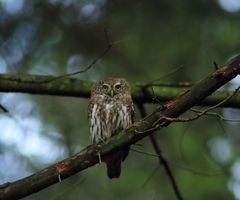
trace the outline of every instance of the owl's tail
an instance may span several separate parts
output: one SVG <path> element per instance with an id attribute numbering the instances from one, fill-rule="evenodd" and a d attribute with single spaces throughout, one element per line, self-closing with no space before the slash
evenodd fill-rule
<path id="1" fill-rule="evenodd" d="M 121 173 L 121 162 L 125 160 L 126 156 L 127 156 L 129 151 L 129 147 L 128 147 L 123 150 L 119 151 L 114 154 L 110 156 L 105 160 L 107 167 L 107 174 L 110 179 L 115 178 L 119 178 Z"/>
<path id="2" fill-rule="evenodd" d="M 114 178 L 118 178 L 120 176 L 121 172 L 121 163 L 122 153 L 120 152 L 115 153 L 117 154 L 112 155 L 105 160 L 107 167 L 107 174 L 110 179 Z"/>
<path id="3" fill-rule="evenodd" d="M 115 161 L 111 160 L 106 163 L 107 165 L 107 174 L 110 179 L 115 178 L 119 178 L 119 177 L 121 173 L 121 159 L 120 161 L 119 159 Z"/>

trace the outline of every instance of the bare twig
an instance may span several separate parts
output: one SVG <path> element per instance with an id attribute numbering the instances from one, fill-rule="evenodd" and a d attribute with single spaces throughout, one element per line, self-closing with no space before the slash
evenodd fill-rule
<path id="1" fill-rule="evenodd" d="M 9 113 L 9 112 L 1 103 L 0 105 L 0 109 L 5 113 Z"/>
<path id="2" fill-rule="evenodd" d="M 218 70 L 219 68 L 218 64 L 214 61 L 213 63 L 214 65 L 215 70 Z"/>
<path id="3" fill-rule="evenodd" d="M 165 83 L 161 82 L 163 83 L 153 83 L 150 85 L 148 86 L 154 86 L 169 87 L 179 87 L 183 88 L 186 87 L 190 87 L 194 85 L 194 83 L 186 82 L 176 82 L 174 83 L 175 82 L 171 83 L 163 82 Z"/>
<path id="4" fill-rule="evenodd" d="M 192 172 L 190 173 L 195 174 L 203 176 L 219 176 L 223 174 L 222 172 L 216 173 L 208 173 L 200 171 L 198 171 L 189 167 L 178 164 L 176 164 L 172 162 L 167 161 L 165 162 L 169 163 L 167 164 L 172 166 L 188 172 Z M 131 152 L 132 151 L 142 154 L 153 157 L 158 157 L 159 159 L 159 155 L 152 153 L 147 152 L 136 149 L 131 148 Z"/>
<path id="5" fill-rule="evenodd" d="M 153 134 L 150 134 L 149 137 L 153 147 L 158 156 L 159 160 L 159 163 L 163 166 L 171 184 L 176 197 L 179 200 L 183 200 L 183 198 L 181 194 L 178 186 L 175 179 L 173 174 L 166 160 L 162 154 L 160 147 L 160 146 L 157 141 Z M 146 117 L 147 115 L 145 108 L 143 104 L 138 104 L 138 108 L 140 112 L 142 118 Z"/>
<path id="6" fill-rule="evenodd" d="M 219 118 L 220 120 L 228 122 L 238 122 L 239 124 L 240 120 L 240 119 L 232 119 L 226 118 L 220 114 L 215 112 L 206 112 L 205 115 L 214 116 Z M 190 109 L 191 111 L 202 114 L 203 111 L 202 110 L 194 109 Z"/>
<path id="7" fill-rule="evenodd" d="M 145 181 L 142 186 L 144 189 L 145 186 L 152 178 L 156 173 L 160 167 L 160 165 L 158 165 L 151 173 Z"/>
<path id="8" fill-rule="evenodd" d="M 46 81 L 40 82 L 43 83 L 47 83 L 60 79 L 76 75 L 81 73 L 85 73 L 86 72 L 90 69 L 101 59 L 109 52 L 113 45 L 110 41 L 108 33 L 106 27 L 104 27 L 105 38 L 107 43 L 107 46 L 103 52 L 97 57 L 86 67 L 82 70 L 71 73 L 70 73 L 60 76 L 57 77 Z"/>
<path id="9" fill-rule="evenodd" d="M 216 108 L 221 106 L 221 105 L 225 103 L 229 100 L 240 90 L 240 85 L 233 93 L 226 98 L 221 101 L 217 104 L 206 109 L 201 111 L 202 110 L 197 110 L 191 109 L 196 112 L 198 113 L 194 116 L 189 118 L 184 118 L 180 117 L 174 118 L 163 116 L 161 116 L 157 122 L 154 124 L 157 125 L 159 120 L 160 122 L 163 119 L 165 119 L 172 122 L 186 122 L 193 121 L 203 116 L 204 115 L 214 115 L 220 118 L 220 119 L 224 119 L 226 121 L 234 121 L 232 120 L 228 120 L 224 118 L 220 115 L 216 113 L 208 112 Z M 237 122 L 237 120 L 233 120 L 236 122 Z"/>

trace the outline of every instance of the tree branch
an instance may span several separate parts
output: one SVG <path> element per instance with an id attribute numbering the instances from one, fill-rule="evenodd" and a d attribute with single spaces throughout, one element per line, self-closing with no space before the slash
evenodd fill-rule
<path id="1" fill-rule="evenodd" d="M 68 96 L 88 98 L 90 94 L 91 87 L 94 81 L 86 80 L 80 80 L 72 78 L 67 78 L 57 79 L 57 77 L 51 76 L 29 75 L 24 74 L 19 75 L 9 74 L 0 74 L 0 92 L 17 92 L 35 94 L 51 95 Z M 174 87 L 162 86 L 148 86 L 137 84 L 131 84 L 132 95 L 135 103 L 159 103 L 155 99 L 163 102 L 168 101 L 172 99 L 186 90 L 186 86 L 179 87 L 179 86 Z M 218 91 L 213 94 L 204 100 L 197 102 L 197 105 L 212 106 L 220 102 L 232 93 L 228 91 Z M 238 108 L 240 107 L 240 97 L 239 93 L 229 100 L 229 101 L 220 106 Z"/>
<path id="2" fill-rule="evenodd" d="M 98 163 L 99 153 L 101 154 L 101 158 L 104 159 L 109 155 L 134 143 L 154 132 L 154 131 L 172 123 L 163 118 L 166 117 L 177 117 L 201 101 L 220 87 L 235 77 L 240 73 L 240 55 L 229 63 L 215 71 L 215 72 L 195 85 L 184 93 L 171 101 L 165 103 L 162 107 L 157 109 L 145 118 L 135 123 L 127 129 L 123 131 L 101 144 L 88 146 L 78 153 L 56 164 L 46 168 L 30 176 L 5 185 L 7 186 L 0 187 L 0 200 L 12 200 L 22 198 L 58 182 L 58 177 L 60 176 L 62 180 L 66 178 Z"/>

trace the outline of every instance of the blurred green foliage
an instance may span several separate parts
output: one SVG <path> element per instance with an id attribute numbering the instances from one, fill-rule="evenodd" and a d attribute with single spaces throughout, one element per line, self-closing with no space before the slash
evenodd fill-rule
<path id="1" fill-rule="evenodd" d="M 150 1 L 138 0 L 127 1 L 121 0 L 35 0 L 31 1 L 21 0 L 1 0 L 0 6 L 0 73 L 21 73 L 53 75 L 60 75 L 84 69 L 95 58 L 102 53 L 108 44 L 103 29 L 107 29 L 109 39 L 113 45 L 109 53 L 105 56 L 87 72 L 74 77 L 82 79 L 100 79 L 110 76 L 124 77 L 130 82 L 138 82 L 145 83 L 159 78 L 180 66 L 184 67 L 160 82 L 170 82 L 185 81 L 196 82 L 214 70 L 213 61 L 222 64 L 232 55 L 239 52 L 240 46 L 240 12 L 235 8 L 234 12 L 225 9 L 223 1 L 210 0 L 194 1 L 186 0 L 180 1 L 154 0 Z M 32 173 L 78 151 L 90 143 L 86 109 L 87 99 L 63 97 L 20 95 L 10 96 L 6 94 L 1 94 L 0 99 L 10 112 L 10 116 L 4 113 L 0 115 L 0 126 L 7 128 L 6 119 L 13 118 L 14 122 L 11 127 L 23 128 L 23 138 L 14 137 L 9 133 L 12 142 L 8 143 L 3 139 L 6 132 L 2 130 L 0 138 L 0 158 L 4 161 L 0 163 L 0 182 L 11 181 Z M 240 199 L 240 179 L 239 148 L 240 136 L 238 123 L 232 123 L 220 122 L 212 117 L 205 117 L 196 121 L 187 123 L 176 123 L 156 134 L 164 155 L 169 162 L 183 196 L 187 199 L 198 200 L 206 199 L 213 200 Z M 57 200 L 88 199 L 144 199 L 175 199 L 171 185 L 161 165 L 149 180 L 151 174 L 159 164 L 157 158 L 131 151 L 129 156 L 124 163 L 121 178 L 117 180 L 109 180 L 106 175 L 106 170 L 104 164 L 94 166 L 62 182 L 35 194 L 25 198 L 26 200 L 45 199 Z M 28 152 L 22 153 L 21 144 L 26 145 L 26 126 L 29 134 L 37 132 L 39 137 L 44 137 L 48 142 L 42 145 L 33 145 Z M 31 154 L 33 150 L 41 152 L 49 142 L 58 149 L 51 152 L 53 158 L 46 161 L 45 155 Z M 147 138 L 132 147 L 146 152 L 154 152 Z M 240 111 L 227 109 L 217 111 L 228 118 L 238 118 Z M 22 169 L 13 168 L 6 174 L 7 166 L 13 164 Z M 34 129 L 33 118 L 41 125 L 41 129 Z M 145 105 L 149 113 L 157 105 Z M 38 143 L 37 139 L 29 143 Z M 137 111 L 137 119 L 140 118 Z M 24 123 L 24 119 L 30 119 Z"/>

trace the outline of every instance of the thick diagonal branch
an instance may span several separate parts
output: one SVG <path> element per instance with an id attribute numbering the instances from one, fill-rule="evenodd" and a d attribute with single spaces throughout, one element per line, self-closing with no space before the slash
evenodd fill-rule
<path id="1" fill-rule="evenodd" d="M 107 142 L 96 145 L 88 146 L 78 153 L 60 162 L 38 172 L 30 176 L 12 183 L 10 183 L 0 187 L 0 200 L 12 200 L 21 198 L 43 189 L 59 181 L 60 176 L 62 180 L 66 178 L 98 163 L 100 153 L 103 160 L 105 157 L 138 141 L 152 133 L 157 129 L 160 129 L 172 123 L 162 116 L 171 117 L 177 117 L 201 101 L 220 87 L 235 77 L 240 73 L 240 56 L 238 56 L 228 64 L 217 70 L 213 73 L 173 100 L 164 104 L 163 106 L 165 110 L 159 108 L 142 120 L 135 123 L 132 126 L 113 137 Z"/>

